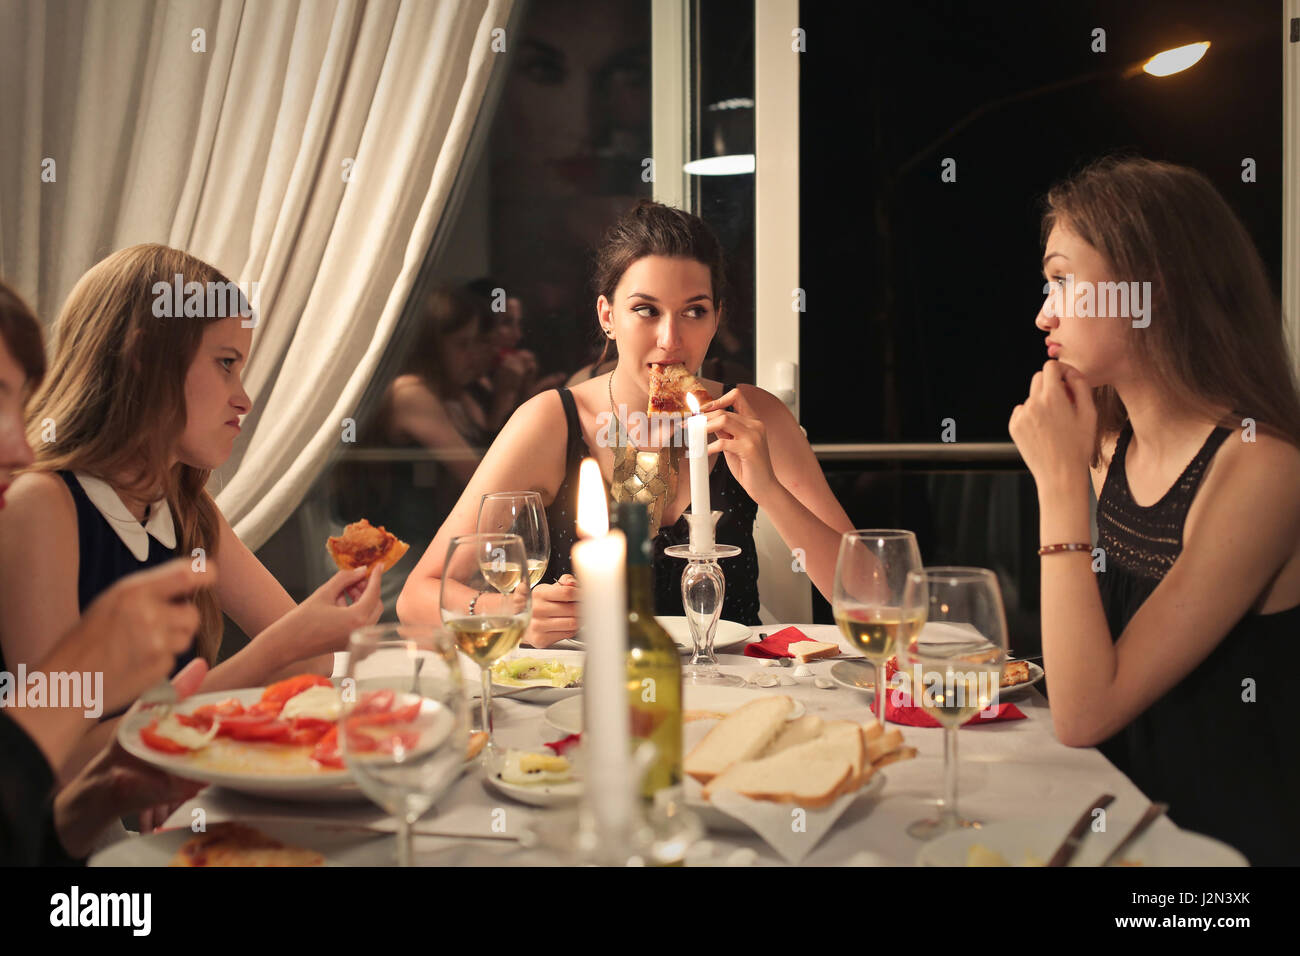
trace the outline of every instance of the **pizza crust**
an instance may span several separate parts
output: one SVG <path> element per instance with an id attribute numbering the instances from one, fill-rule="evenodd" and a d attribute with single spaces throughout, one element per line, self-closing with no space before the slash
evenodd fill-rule
<path id="1" fill-rule="evenodd" d="M 406 553 L 409 546 L 381 526 L 375 528 L 365 519 L 346 526 L 343 535 L 329 537 L 326 548 L 339 568 L 345 570 L 371 566 L 376 563 L 382 564 L 384 572 L 390 570 Z"/>

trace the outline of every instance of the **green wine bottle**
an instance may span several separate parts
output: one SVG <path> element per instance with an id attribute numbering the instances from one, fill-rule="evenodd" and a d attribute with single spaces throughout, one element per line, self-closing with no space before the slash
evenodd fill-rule
<path id="1" fill-rule="evenodd" d="M 619 502 L 616 508 L 615 519 L 627 542 L 628 645 L 627 667 L 631 730 L 634 749 L 643 741 L 650 741 L 655 747 L 654 761 L 644 779 L 641 796 L 649 801 L 662 789 L 680 786 L 682 779 L 682 673 L 678 647 L 653 614 L 652 551 L 649 533 L 649 514 L 645 505 L 634 502 Z"/>

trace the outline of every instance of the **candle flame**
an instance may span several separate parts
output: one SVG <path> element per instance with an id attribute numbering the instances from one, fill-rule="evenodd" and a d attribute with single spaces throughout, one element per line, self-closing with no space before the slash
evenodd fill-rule
<path id="1" fill-rule="evenodd" d="M 700 403 L 692 393 L 687 392 L 685 396 L 686 401 L 693 415 L 699 414 L 700 410 Z"/>
<path id="2" fill-rule="evenodd" d="M 594 537 L 606 535 L 609 530 L 608 510 L 602 477 L 598 465 L 594 459 L 586 457 L 581 464 L 579 479 L 578 504 L 576 524 L 579 535 L 583 537 Z"/>

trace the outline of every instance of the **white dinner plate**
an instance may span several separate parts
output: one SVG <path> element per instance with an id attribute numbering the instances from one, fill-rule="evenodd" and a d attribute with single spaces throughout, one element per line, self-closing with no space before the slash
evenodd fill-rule
<path id="1" fill-rule="evenodd" d="M 829 670 L 829 676 L 834 682 L 847 689 L 860 691 L 870 694 L 874 693 L 875 666 L 868 661 L 840 661 L 833 664 Z M 1022 696 L 1044 677 L 1044 671 L 1038 664 L 1028 662 L 1030 680 L 1007 688 L 999 688 L 999 702 Z"/>
<path id="2" fill-rule="evenodd" d="M 559 783 L 519 784 L 509 783 L 501 779 L 499 775 L 485 773 L 483 779 L 485 786 L 505 796 L 525 804 L 538 807 L 554 807 L 573 803 L 579 799 L 583 790 L 581 781 L 573 780 Z"/>
<path id="3" fill-rule="evenodd" d="M 1072 813 L 1048 818 L 1000 821 L 979 828 L 954 831 L 925 844 L 918 852 L 917 863 L 923 866 L 966 866 L 969 847 L 978 844 L 1001 855 L 1012 866 L 1026 866 L 1028 856 L 1044 863 L 1053 854 L 1078 816 Z M 1241 867 L 1249 865 L 1244 856 L 1226 844 L 1209 837 L 1183 830 L 1172 830 L 1151 828 L 1122 854 L 1125 860 L 1147 866 Z M 1070 866 L 1096 867 L 1126 835 L 1136 821 L 1136 815 L 1124 817 L 1109 813 L 1106 832 L 1089 833 Z"/>
<path id="4" fill-rule="evenodd" d="M 531 703 L 549 704 L 559 700 L 581 694 L 581 686 L 558 688 L 542 682 L 524 687 L 498 683 L 494 678 L 492 686 L 492 697 L 506 697 Z M 544 649 L 521 647 L 508 655 L 507 659 L 530 657 L 546 660 L 557 659 L 568 665 L 584 665 L 585 653 L 581 651 Z M 481 668 L 462 654 L 460 660 L 463 677 L 467 682 L 467 689 L 474 698 L 481 696 Z"/>
<path id="5" fill-rule="evenodd" d="M 729 713 L 760 696 L 759 691 L 738 687 L 695 686 L 688 684 L 684 688 L 683 709 Z M 551 704 L 543 714 L 545 721 L 554 728 L 568 734 L 580 733 L 582 728 L 582 696 L 576 696 Z M 795 720 L 806 712 L 805 704 L 795 698 L 793 708 L 788 719 Z"/>
<path id="6" fill-rule="evenodd" d="M 687 776 L 685 802 L 688 808 L 699 816 L 702 822 L 709 830 L 738 833 L 753 833 L 752 829 L 741 820 L 715 807 L 701 796 L 702 786 L 697 782 Z M 875 771 L 868 782 L 859 789 L 849 807 L 877 796 L 884 787 L 886 778 L 882 772 Z"/>
<path id="7" fill-rule="evenodd" d="M 289 846 L 317 851 L 325 857 L 324 866 L 387 866 L 395 863 L 395 849 L 392 835 L 365 833 L 332 827 L 328 824 L 297 821 L 251 819 L 243 822 Z M 127 837 L 94 854 L 88 861 L 88 866 L 101 867 L 134 866 L 167 867 L 182 845 L 197 834 L 187 827 L 138 836 Z"/>
<path id="8" fill-rule="evenodd" d="M 752 628 L 734 621 L 719 620 L 715 634 L 714 647 L 715 652 L 722 652 L 739 647 L 743 647 L 753 636 Z M 655 616 L 657 620 L 671 636 L 681 652 L 687 654 L 693 653 L 693 645 L 690 635 L 687 619 L 683 616 Z M 580 635 L 558 643 L 553 647 L 574 648 L 583 648 L 583 643 Z"/>

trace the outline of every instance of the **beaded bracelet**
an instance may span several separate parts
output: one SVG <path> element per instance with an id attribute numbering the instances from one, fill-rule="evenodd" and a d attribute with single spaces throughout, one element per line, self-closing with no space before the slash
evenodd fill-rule
<path id="1" fill-rule="evenodd" d="M 1038 549 L 1038 554 L 1041 556 L 1051 554 L 1067 552 L 1080 551 L 1091 552 L 1092 548 L 1091 543 L 1062 543 L 1043 546 Z"/>

